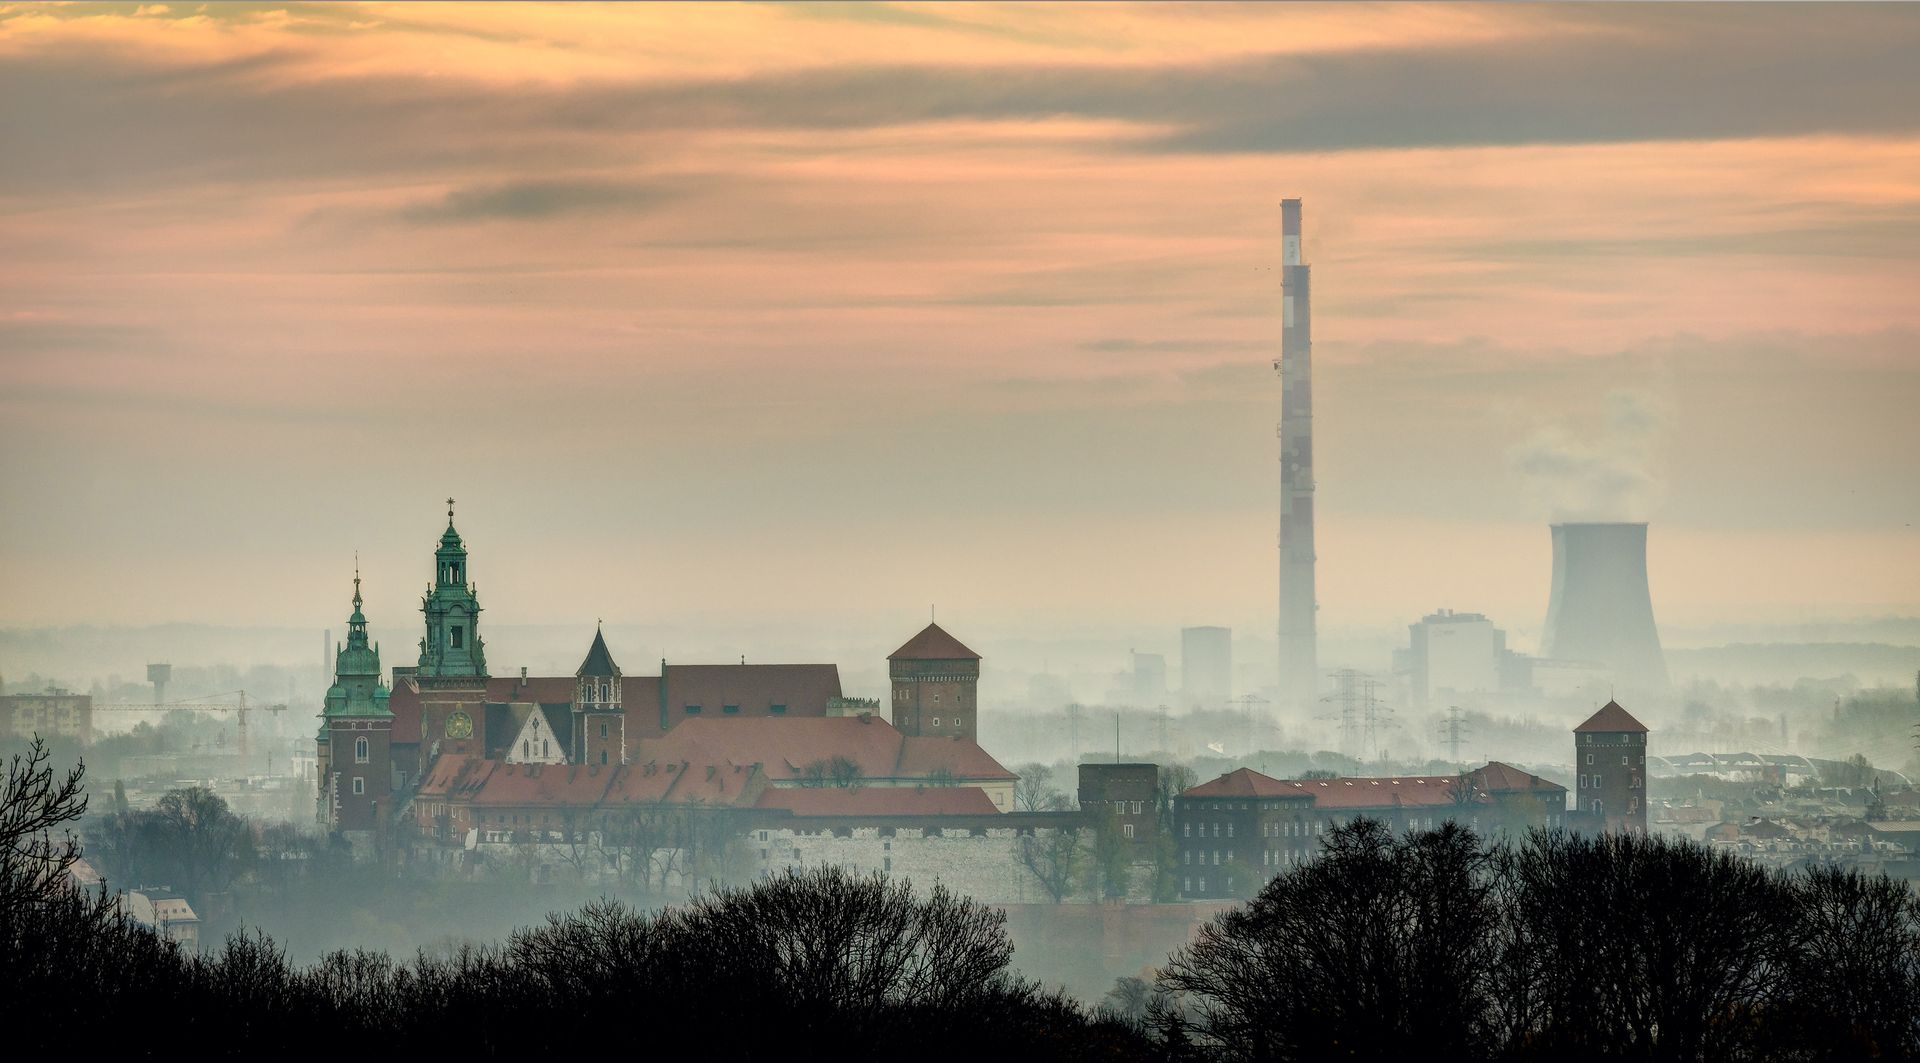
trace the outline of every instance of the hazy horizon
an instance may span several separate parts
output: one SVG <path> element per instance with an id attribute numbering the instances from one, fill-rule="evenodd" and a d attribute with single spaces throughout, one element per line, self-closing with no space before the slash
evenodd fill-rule
<path id="1" fill-rule="evenodd" d="M 1537 630 L 1547 599 L 1552 519 L 1649 519 L 1653 599 L 1662 628 L 1920 615 L 1920 270 L 1912 250 L 1920 225 L 1920 13 L 1909 7 L 1475 7 L 454 7 L 86 5 L 0 9 L 0 446 L 0 626 L 199 624 L 340 627 L 357 553 L 376 630 L 409 633 L 452 494 L 489 624 L 764 630 L 830 616 L 908 632 L 933 603 L 956 630 L 1048 637 L 1226 623 L 1248 638 L 1274 625 L 1279 199 L 1302 196 L 1314 289 L 1320 619 L 1325 632 L 1391 630 L 1439 607 L 1485 612 L 1510 632 Z"/>

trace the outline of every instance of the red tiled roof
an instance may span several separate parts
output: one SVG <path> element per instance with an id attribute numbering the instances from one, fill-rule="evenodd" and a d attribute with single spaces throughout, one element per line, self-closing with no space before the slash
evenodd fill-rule
<path id="1" fill-rule="evenodd" d="M 1564 793 L 1565 787 L 1501 762 L 1490 762 L 1469 774 L 1470 781 L 1477 789 L 1489 793 L 1501 793 L 1524 792 L 1539 790 L 1558 790 Z"/>
<path id="2" fill-rule="evenodd" d="M 1454 776 L 1291 780 L 1277 780 L 1246 767 L 1182 792 L 1182 797 L 1264 797 L 1311 796 L 1315 809 L 1347 809 L 1428 807 L 1454 804 Z"/>
<path id="3" fill-rule="evenodd" d="M 896 774 L 907 777 L 929 776 L 943 770 L 954 778 L 981 779 L 1018 779 L 1017 775 L 1009 771 L 974 741 L 957 736 L 904 736 Z"/>
<path id="4" fill-rule="evenodd" d="M 1183 791 L 1182 797 L 1265 797 L 1298 796 L 1298 790 L 1293 786 L 1248 768 L 1242 768 L 1222 775 L 1215 779 Z"/>
<path id="5" fill-rule="evenodd" d="M 1590 732 L 1621 733 L 1625 732 L 1646 733 L 1650 730 L 1636 719 L 1615 701 L 1610 701 L 1575 729 L 1575 733 Z"/>
<path id="6" fill-rule="evenodd" d="M 591 806 L 599 803 L 615 773 L 615 769 L 596 765 L 498 764 L 471 799 L 475 806 Z"/>
<path id="7" fill-rule="evenodd" d="M 764 713 L 771 704 L 784 704 L 792 715 L 824 716 L 829 701 L 843 694 L 836 664 L 750 664 L 693 665 L 669 664 L 665 670 L 668 709 L 677 714 L 688 704 L 701 705 L 705 713 L 720 714 L 726 704 L 741 706 L 747 713 Z M 623 699 L 630 711 L 639 711 L 623 687 Z"/>
<path id="8" fill-rule="evenodd" d="M 935 623 L 931 623 L 888 657 L 889 660 L 979 660 L 981 656 L 971 650 Z"/>
<path id="9" fill-rule="evenodd" d="M 636 742 L 632 760 L 695 764 L 759 764 L 772 783 L 798 781 L 809 764 L 844 756 L 858 766 L 862 776 L 871 779 L 923 778 L 944 767 L 957 779 L 1010 779 L 1015 777 L 971 740 L 952 738 L 907 739 L 888 722 L 873 716 L 849 717 L 744 717 L 736 719 L 695 718 L 686 720 L 666 734 Z"/>
<path id="10" fill-rule="evenodd" d="M 470 797 L 482 787 L 500 762 L 456 754 L 446 754 L 435 759 L 415 794 L 415 799 Z"/>
<path id="11" fill-rule="evenodd" d="M 756 765 L 736 764 L 696 765 L 674 762 L 648 761 L 644 763 L 631 763 L 619 769 L 604 795 L 604 807 L 612 808 L 652 804 L 686 805 L 691 804 L 750 806 L 754 797 L 764 788 L 764 776 Z"/>
<path id="12" fill-rule="evenodd" d="M 755 807 L 763 809 L 784 809 L 799 817 L 880 816 L 960 816 L 999 815 L 1000 811 L 982 788 L 975 787 L 869 787 L 857 789 L 833 788 L 769 788 L 760 795 Z"/>

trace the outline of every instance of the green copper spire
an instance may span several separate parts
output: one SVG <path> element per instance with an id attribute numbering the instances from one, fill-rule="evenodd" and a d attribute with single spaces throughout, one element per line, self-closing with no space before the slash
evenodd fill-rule
<path id="1" fill-rule="evenodd" d="M 380 682 L 381 668 L 378 646 L 369 643 L 366 619 L 362 611 L 361 580 L 356 563 L 352 614 L 349 618 L 347 643 L 337 651 L 335 681 L 326 694 L 324 716 L 388 716 L 389 690 Z"/>
<path id="2" fill-rule="evenodd" d="M 419 675 L 433 677 L 484 677 L 488 674 L 484 656 L 484 647 L 477 630 L 479 607 L 474 586 L 467 581 L 467 551 L 453 521 L 453 498 L 448 498 L 448 524 L 435 553 L 436 577 L 421 605 L 426 622 L 426 633 L 420 644 Z"/>

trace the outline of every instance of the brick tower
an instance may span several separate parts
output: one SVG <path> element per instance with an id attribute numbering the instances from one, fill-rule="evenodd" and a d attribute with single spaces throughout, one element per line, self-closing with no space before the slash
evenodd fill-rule
<path id="1" fill-rule="evenodd" d="M 1573 822 L 1585 824 L 1590 830 L 1645 835 L 1647 831 L 1646 785 L 1646 755 L 1648 729 L 1616 702 L 1610 701 L 1575 729 L 1578 807 Z"/>
<path id="2" fill-rule="evenodd" d="M 378 646 L 369 644 L 357 571 L 346 644 L 336 652 L 335 680 L 326 694 L 318 743 L 320 767 L 319 820 L 329 828 L 345 832 L 375 831 L 385 826 L 383 817 L 391 814 L 392 774 L 390 747 L 394 717 L 388 706 L 390 692 L 380 681 L 381 669 Z"/>
<path id="3" fill-rule="evenodd" d="M 931 623 L 888 657 L 892 692 L 892 723 L 902 733 L 909 736 L 955 736 L 977 740 L 977 683 L 982 658 L 937 625 Z"/>
<path id="4" fill-rule="evenodd" d="M 453 522 L 453 499 L 448 500 L 448 524 L 436 551 L 436 577 L 422 601 L 425 624 L 416 676 L 421 702 L 422 771 L 438 752 L 484 756 L 487 749 L 485 691 L 488 676 L 483 643 L 477 630 L 479 609 L 475 587 L 468 581 L 467 552 Z"/>
<path id="5" fill-rule="evenodd" d="M 572 707 L 573 721 L 573 763 L 589 765 L 618 765 L 626 762 L 624 713 L 621 696 L 621 671 L 611 657 L 601 631 L 597 629 L 594 641 L 576 675 L 576 689 Z"/>

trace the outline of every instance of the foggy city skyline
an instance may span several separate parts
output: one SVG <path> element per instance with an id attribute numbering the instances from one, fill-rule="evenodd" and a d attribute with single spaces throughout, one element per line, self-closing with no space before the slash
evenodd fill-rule
<path id="1" fill-rule="evenodd" d="M 377 1056 L 536 1056 L 589 1043 L 696 1043 L 718 1059 L 1249 1060 L 1920 1060 L 1920 4 L 730 3 L 0 3 L 0 996 L 19 1014 L 0 1046 L 39 1059 L 110 1014 L 107 1055 L 311 1053 L 314 1033 Z"/>
<path id="2" fill-rule="evenodd" d="M 1397 630 L 1438 606 L 1483 611 L 1512 633 L 1537 632 L 1547 600 L 1551 519 L 1651 519 L 1648 566 L 1663 626 L 1822 623 L 1913 615 L 1917 605 L 1914 233 L 1920 190 L 1912 10 L 1764 8 L 1729 21 L 1694 8 L 921 8 L 495 9 L 78 5 L 0 13 L 0 74 L 8 88 L 0 182 L 7 472 L 0 490 L 0 625 L 333 625 L 358 550 L 375 631 L 409 632 L 442 497 L 456 496 L 490 617 L 511 624 L 731 627 L 816 617 L 867 631 L 941 614 L 1004 638 L 1147 631 L 1223 623 L 1241 638 L 1272 628 L 1279 205 L 1285 195 L 1308 203 L 1307 261 L 1315 266 L 1319 620 L 1323 638 Z M 1768 73 L 1789 56 L 1803 82 Z"/>

